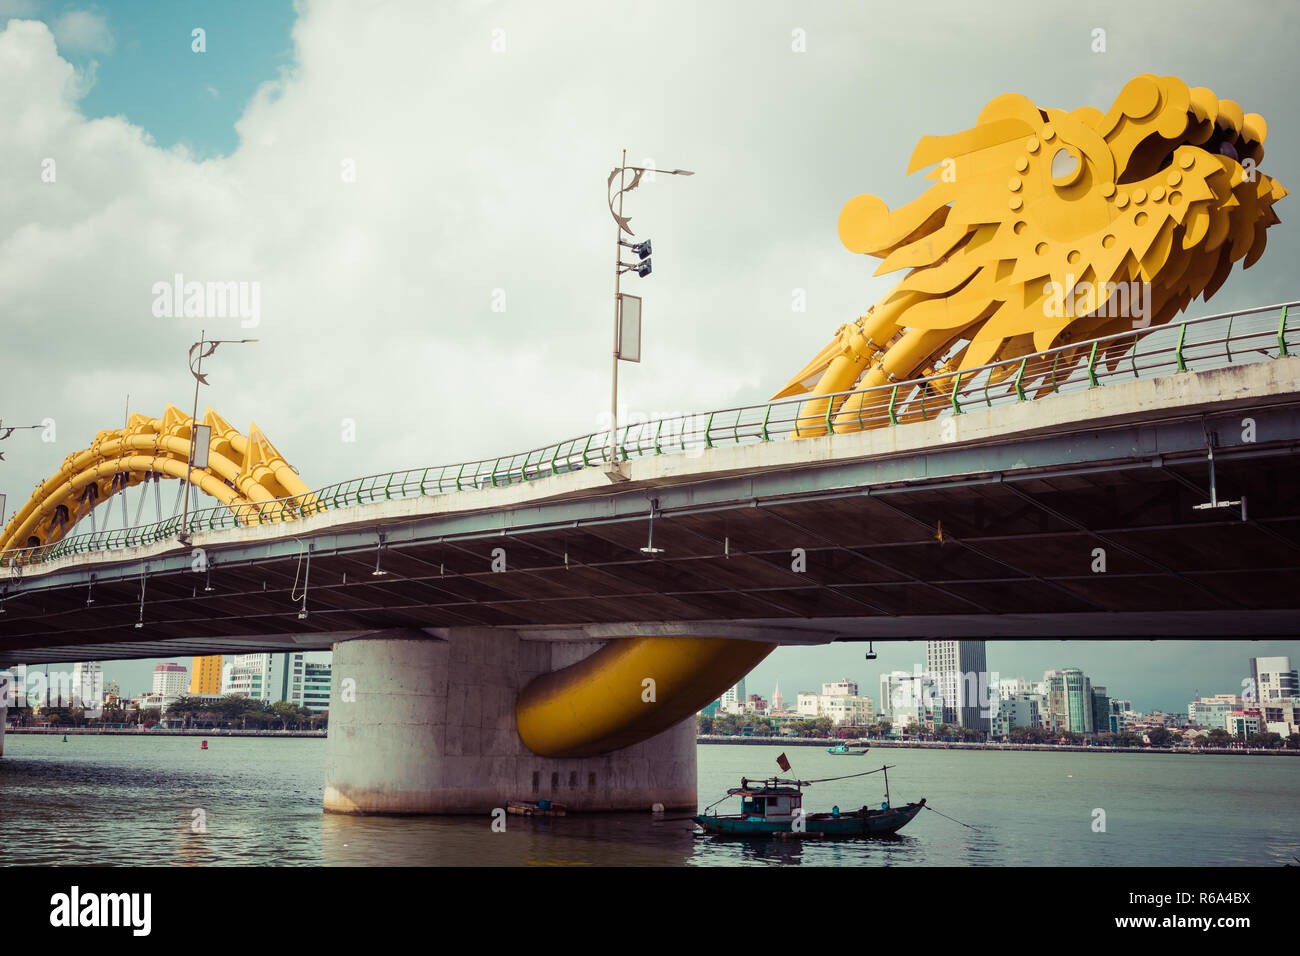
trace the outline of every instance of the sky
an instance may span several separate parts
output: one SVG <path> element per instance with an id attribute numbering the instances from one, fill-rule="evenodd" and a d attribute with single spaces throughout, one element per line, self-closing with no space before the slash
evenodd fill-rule
<path id="1" fill-rule="evenodd" d="M 310 484 L 507 453 L 598 430 L 608 409 L 611 282 L 606 177 L 626 148 L 633 164 L 695 170 L 693 178 L 659 176 L 627 197 L 634 231 L 654 240 L 654 273 L 634 287 L 645 298 L 643 361 L 619 372 L 624 413 L 652 417 L 763 401 L 895 281 L 840 245 L 835 222 L 845 201 L 867 191 L 898 207 L 924 189 L 906 162 L 921 136 L 967 130 L 986 101 L 1011 90 L 1053 107 L 1107 106 L 1135 74 L 1174 74 L 1264 115 L 1270 124 L 1263 170 L 1293 188 L 1300 179 L 1300 109 L 1294 102 L 1293 38 L 1300 33 L 1300 5 L 1269 5 L 1267 18 L 1209 3 L 934 2 L 925 6 L 832 0 L 646 4 L 494 2 L 67 2 L 0 0 L 0 422 L 56 427 L 15 433 L 1 448 L 0 485 L 11 513 L 61 462 L 130 410 L 152 413 L 193 400 L 185 356 L 200 330 L 259 342 L 219 350 L 201 400 L 241 429 L 255 421 Z M 1095 682 L 1122 685 L 1124 674 L 1149 668 L 1151 705 L 1173 710 L 1192 687 L 1234 686 L 1248 652 L 1056 644 L 1009 649 L 1005 670 L 990 650 L 990 667 L 1016 675 L 1097 658 Z M 1294 265 L 1300 250 L 1288 199 L 1262 261 L 1189 311 L 1197 316 L 1295 298 Z M 180 274 L 192 280 L 257 283 L 258 324 L 155 316 L 154 284 Z M 876 682 L 856 647 L 777 651 L 753 679 L 808 687 L 844 674 Z"/>

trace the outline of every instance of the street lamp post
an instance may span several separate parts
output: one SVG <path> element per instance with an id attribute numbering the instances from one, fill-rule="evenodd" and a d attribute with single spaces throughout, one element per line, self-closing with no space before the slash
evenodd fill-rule
<path id="1" fill-rule="evenodd" d="M 196 458 L 199 429 L 197 421 L 197 408 L 200 384 L 208 384 L 201 370 L 203 359 L 212 355 L 220 344 L 242 344 L 258 342 L 258 339 L 227 340 L 205 340 L 205 330 L 201 330 L 200 341 L 191 346 L 189 354 L 189 368 L 196 381 L 191 422 L 191 436 L 187 467 L 186 481 L 189 485 Z M 187 529 L 188 509 L 191 493 L 188 487 L 185 492 L 182 520 L 178 537 L 185 544 L 188 539 Z"/>
<path id="2" fill-rule="evenodd" d="M 647 172 L 686 176 L 694 175 L 693 171 L 680 169 L 664 170 L 645 167 L 627 166 L 625 148 L 622 154 L 622 164 L 611 172 L 607 181 L 607 192 L 618 176 L 617 211 L 614 207 L 614 194 L 609 197 L 610 212 L 616 223 L 616 257 L 614 295 L 614 337 L 613 342 L 610 437 L 607 473 L 615 480 L 624 479 L 618 460 L 617 426 L 618 420 L 618 363 L 622 356 L 620 330 L 622 315 L 621 274 L 634 270 L 642 279 L 651 273 L 651 244 L 649 240 L 635 244 L 624 241 L 623 234 L 635 236 L 630 227 L 630 217 L 623 216 L 623 196 L 639 185 L 642 175 Z M 637 253 L 641 261 L 637 263 L 623 263 L 622 251 L 625 247 Z M 625 179 L 628 171 L 635 173 L 630 183 Z M 639 351 L 637 358 L 628 360 L 639 361 Z"/>

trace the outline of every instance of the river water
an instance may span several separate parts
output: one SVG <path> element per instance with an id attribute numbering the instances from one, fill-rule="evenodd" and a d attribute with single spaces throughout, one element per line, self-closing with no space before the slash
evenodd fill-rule
<path id="1" fill-rule="evenodd" d="M 890 749 L 859 757 L 832 756 L 819 747 L 788 747 L 794 773 L 805 779 L 852 773 L 888 763 L 893 803 L 927 798 L 928 804 L 975 830 L 925 810 L 896 838 L 858 841 L 721 841 L 698 834 L 688 814 L 599 814 L 549 819 L 509 816 L 505 833 L 492 832 L 490 817 L 356 818 L 321 813 L 326 741 L 319 739 L 212 738 L 205 752 L 195 738 L 8 735 L 0 765 L 0 864 L 347 865 L 1023 865 L 1276 865 L 1300 858 L 1300 758 Z M 755 745 L 701 745 L 698 752 L 701 807 L 720 797 L 743 776 L 772 775 L 780 748 Z M 812 786 L 804 798 L 809 812 L 880 803 L 884 780 L 878 775 Z"/>

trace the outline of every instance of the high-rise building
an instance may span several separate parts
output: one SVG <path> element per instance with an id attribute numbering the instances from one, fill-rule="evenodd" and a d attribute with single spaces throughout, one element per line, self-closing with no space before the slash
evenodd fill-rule
<path id="1" fill-rule="evenodd" d="M 927 671 L 934 679 L 936 696 L 941 702 L 942 723 L 980 730 L 986 734 L 990 732 L 991 701 L 987 700 L 990 678 L 987 670 L 986 643 L 981 641 L 929 641 L 927 647 Z"/>
<path id="2" fill-rule="evenodd" d="M 720 710 L 724 713 L 742 713 L 744 709 L 744 703 L 747 699 L 746 694 L 745 681 L 743 677 L 738 683 L 724 692 L 721 698 Z"/>
<path id="3" fill-rule="evenodd" d="M 825 683 L 822 686 L 822 696 L 830 697 L 835 696 L 841 696 L 858 697 L 858 684 L 846 678 L 837 682 Z"/>
<path id="4" fill-rule="evenodd" d="M 319 660 L 309 660 L 306 652 L 293 652 L 285 655 L 280 700 L 318 712 L 329 710 L 332 664 Z"/>
<path id="5" fill-rule="evenodd" d="M 1104 686 L 1092 686 L 1093 733 L 1103 733 L 1109 731 L 1110 699 Z"/>
<path id="6" fill-rule="evenodd" d="M 1083 734 L 1095 732 L 1093 694 L 1090 680 L 1077 668 L 1065 668 L 1045 672 L 1044 681 L 1047 686 L 1047 697 L 1050 717 L 1049 728 L 1054 731 L 1066 731 Z"/>
<path id="7" fill-rule="evenodd" d="M 233 694 L 268 702 L 275 699 L 271 681 L 272 655 L 268 653 L 236 654 L 223 668 L 221 691 L 222 695 Z"/>
<path id="8" fill-rule="evenodd" d="M 165 701 L 185 695 L 188 686 L 188 671 L 184 666 L 173 662 L 156 665 L 153 674 L 152 693 Z"/>
<path id="9" fill-rule="evenodd" d="M 222 655 L 217 655 L 193 657 L 192 662 L 192 668 L 189 689 L 189 695 L 218 695 L 221 691 L 222 669 Z"/>
<path id="10" fill-rule="evenodd" d="M 79 662 L 73 664 L 72 681 L 72 689 L 77 705 L 86 708 L 95 708 L 102 705 L 104 692 L 102 663 L 97 661 Z"/>
<path id="11" fill-rule="evenodd" d="M 1254 699 L 1256 703 L 1264 701 L 1300 697 L 1300 679 L 1296 670 L 1292 668 L 1289 656 L 1250 658 L 1251 677 L 1255 691 Z"/>
<path id="12" fill-rule="evenodd" d="M 906 709 L 915 712 L 916 698 L 920 687 L 913 686 L 921 682 L 912 679 L 915 676 L 905 671 L 898 670 L 887 673 L 882 673 L 879 678 L 879 706 L 883 719 L 892 723 L 898 722 L 895 718 L 896 708 Z"/>

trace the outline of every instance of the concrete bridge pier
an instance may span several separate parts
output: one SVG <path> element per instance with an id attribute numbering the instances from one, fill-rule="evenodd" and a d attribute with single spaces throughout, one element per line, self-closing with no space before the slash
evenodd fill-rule
<path id="1" fill-rule="evenodd" d="M 516 728 L 515 705 L 520 689 L 533 677 L 574 664 L 603 646 L 603 641 L 524 641 L 513 630 L 494 628 L 452 628 L 433 636 L 421 630 L 384 630 L 335 644 L 324 800 L 326 812 L 361 814 L 423 814 L 488 813 L 512 800 L 549 799 L 577 811 L 649 811 L 655 803 L 671 809 L 696 807 L 696 729 L 693 717 L 644 742 L 594 758 L 541 758 L 524 747 Z"/>

